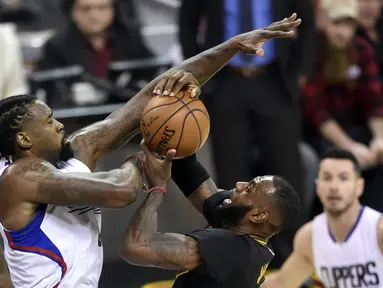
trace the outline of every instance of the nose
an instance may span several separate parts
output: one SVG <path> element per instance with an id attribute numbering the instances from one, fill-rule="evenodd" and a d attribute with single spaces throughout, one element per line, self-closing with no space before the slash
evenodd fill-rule
<path id="1" fill-rule="evenodd" d="M 57 125 L 56 126 L 57 132 L 59 132 L 59 133 L 63 131 L 64 131 L 64 126 L 61 122 L 57 121 Z"/>
<path id="2" fill-rule="evenodd" d="M 236 185 L 236 193 L 240 193 L 247 187 L 248 183 L 249 182 L 237 182 Z"/>

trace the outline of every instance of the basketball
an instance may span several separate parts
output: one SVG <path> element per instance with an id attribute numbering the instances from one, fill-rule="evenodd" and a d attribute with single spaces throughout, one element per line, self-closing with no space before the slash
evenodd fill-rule
<path id="1" fill-rule="evenodd" d="M 148 104 L 143 111 L 141 119 L 141 132 L 146 144 L 151 151 L 159 155 L 164 156 L 169 149 L 177 149 L 176 158 L 183 158 L 191 155 L 200 149 L 204 144 L 208 137 L 210 129 L 210 119 L 206 108 L 202 102 L 197 98 L 192 98 L 189 92 L 185 91 L 180 91 L 175 97 L 161 96 L 155 96 Z"/>

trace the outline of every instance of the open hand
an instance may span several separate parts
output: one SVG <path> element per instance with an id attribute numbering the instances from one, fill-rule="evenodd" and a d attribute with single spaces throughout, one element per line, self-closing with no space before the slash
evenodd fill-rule
<path id="1" fill-rule="evenodd" d="M 144 173 L 147 179 L 147 181 L 150 187 L 149 188 L 156 186 L 166 186 L 167 182 L 171 177 L 171 169 L 172 161 L 176 153 L 176 149 L 172 149 L 167 152 L 165 159 L 160 159 L 155 156 L 149 149 L 145 144 L 143 140 L 140 145 L 142 150 L 146 157 L 141 157 Z"/>
<path id="2" fill-rule="evenodd" d="M 191 97 L 198 97 L 201 93 L 200 89 L 200 85 L 191 73 L 186 72 L 181 70 L 177 70 L 171 72 L 167 74 L 162 78 L 159 81 L 154 89 L 153 93 L 157 95 L 175 96 L 180 90 L 189 90 Z"/>
<path id="3" fill-rule="evenodd" d="M 233 38 L 235 42 L 239 45 L 239 50 L 246 54 L 254 54 L 259 56 L 263 56 L 264 52 L 262 48 L 263 45 L 267 40 L 275 38 L 290 38 L 294 36 L 295 32 L 295 28 L 301 24 L 301 19 L 297 19 L 297 14 L 293 13 L 290 17 L 277 22 L 273 23 L 268 27 L 255 30 L 239 35 Z"/>

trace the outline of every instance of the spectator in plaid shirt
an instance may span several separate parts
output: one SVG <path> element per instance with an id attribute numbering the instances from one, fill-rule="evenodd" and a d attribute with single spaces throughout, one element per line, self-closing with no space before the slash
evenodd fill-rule
<path id="1" fill-rule="evenodd" d="M 302 106 L 305 117 L 312 130 L 311 144 L 321 153 L 331 144 L 350 151 L 355 155 L 364 171 L 363 176 L 366 181 L 366 188 L 363 203 L 383 212 L 383 152 L 383 95 L 379 78 L 379 68 L 375 61 L 373 48 L 363 38 L 355 37 L 357 10 L 355 1 L 347 0 L 337 0 L 327 5 L 328 16 L 330 20 L 324 30 L 319 42 L 317 62 L 314 74 L 303 89 L 302 98 Z"/>

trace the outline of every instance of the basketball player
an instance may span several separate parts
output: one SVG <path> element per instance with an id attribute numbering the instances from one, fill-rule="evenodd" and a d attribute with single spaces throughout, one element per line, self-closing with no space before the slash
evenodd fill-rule
<path id="1" fill-rule="evenodd" d="M 95 207 L 122 208 L 135 201 L 137 192 L 142 188 L 142 169 L 135 158 L 129 159 L 120 168 L 108 172 L 90 173 L 98 159 L 116 148 L 138 130 L 141 113 L 153 94 L 174 95 L 188 84 L 193 86 L 192 94 L 198 95 L 199 85 L 203 85 L 238 52 L 252 53 L 259 55 L 263 54 L 262 45 L 268 39 L 279 37 L 290 37 L 294 35 L 293 29 L 301 23 L 294 13 L 290 18 L 275 23 L 268 27 L 239 35 L 224 43 L 183 62 L 151 82 L 122 108 L 101 121 L 65 137 L 63 125 L 54 119 L 50 108 L 32 96 L 16 96 L 0 101 L 0 156 L 7 157 L 9 164 L 1 169 L 0 188 L 0 231 L 5 243 L 5 256 L 14 287 L 97 287 L 101 271 L 103 259 L 100 235 L 101 220 L 100 209 Z"/>
<path id="2" fill-rule="evenodd" d="M 264 281 L 264 274 L 274 254 L 271 248 L 267 243 L 270 238 L 290 225 L 296 217 L 299 211 L 299 197 L 290 184 L 280 177 L 276 176 L 269 176 L 257 177 L 248 182 L 239 182 L 233 190 L 219 192 L 207 172 L 198 161 L 195 155 L 182 159 L 173 161 L 173 169 L 171 169 L 171 160 L 176 151 L 169 151 L 166 159 L 162 161 L 157 159 L 143 143 L 142 148 L 145 154 L 143 167 L 151 188 L 146 199 L 136 212 L 131 221 L 126 232 L 120 253 L 123 258 L 131 264 L 179 271 L 173 287 L 180 288 L 195 288 L 234 287 L 243 288 L 258 287 Z M 173 179 L 198 210 L 202 212 L 212 227 L 185 235 L 159 232 L 157 228 L 157 220 L 158 210 L 166 194 L 166 184 L 171 175 L 171 171 Z M 162 173 L 150 168 L 159 166 L 163 168 Z"/>
<path id="3" fill-rule="evenodd" d="M 383 218 L 380 213 L 368 207 L 361 206 L 359 199 L 364 187 L 364 182 L 360 175 L 360 169 L 356 158 L 349 152 L 338 149 L 333 149 L 324 154 L 321 160 L 317 183 L 317 192 L 324 208 L 324 213 L 318 216 L 311 222 L 302 227 L 296 234 L 294 242 L 294 251 L 279 271 L 267 277 L 265 283 L 261 288 L 294 288 L 298 287 L 315 272 L 324 287 L 352 288 L 357 287 L 383 287 Z"/>

